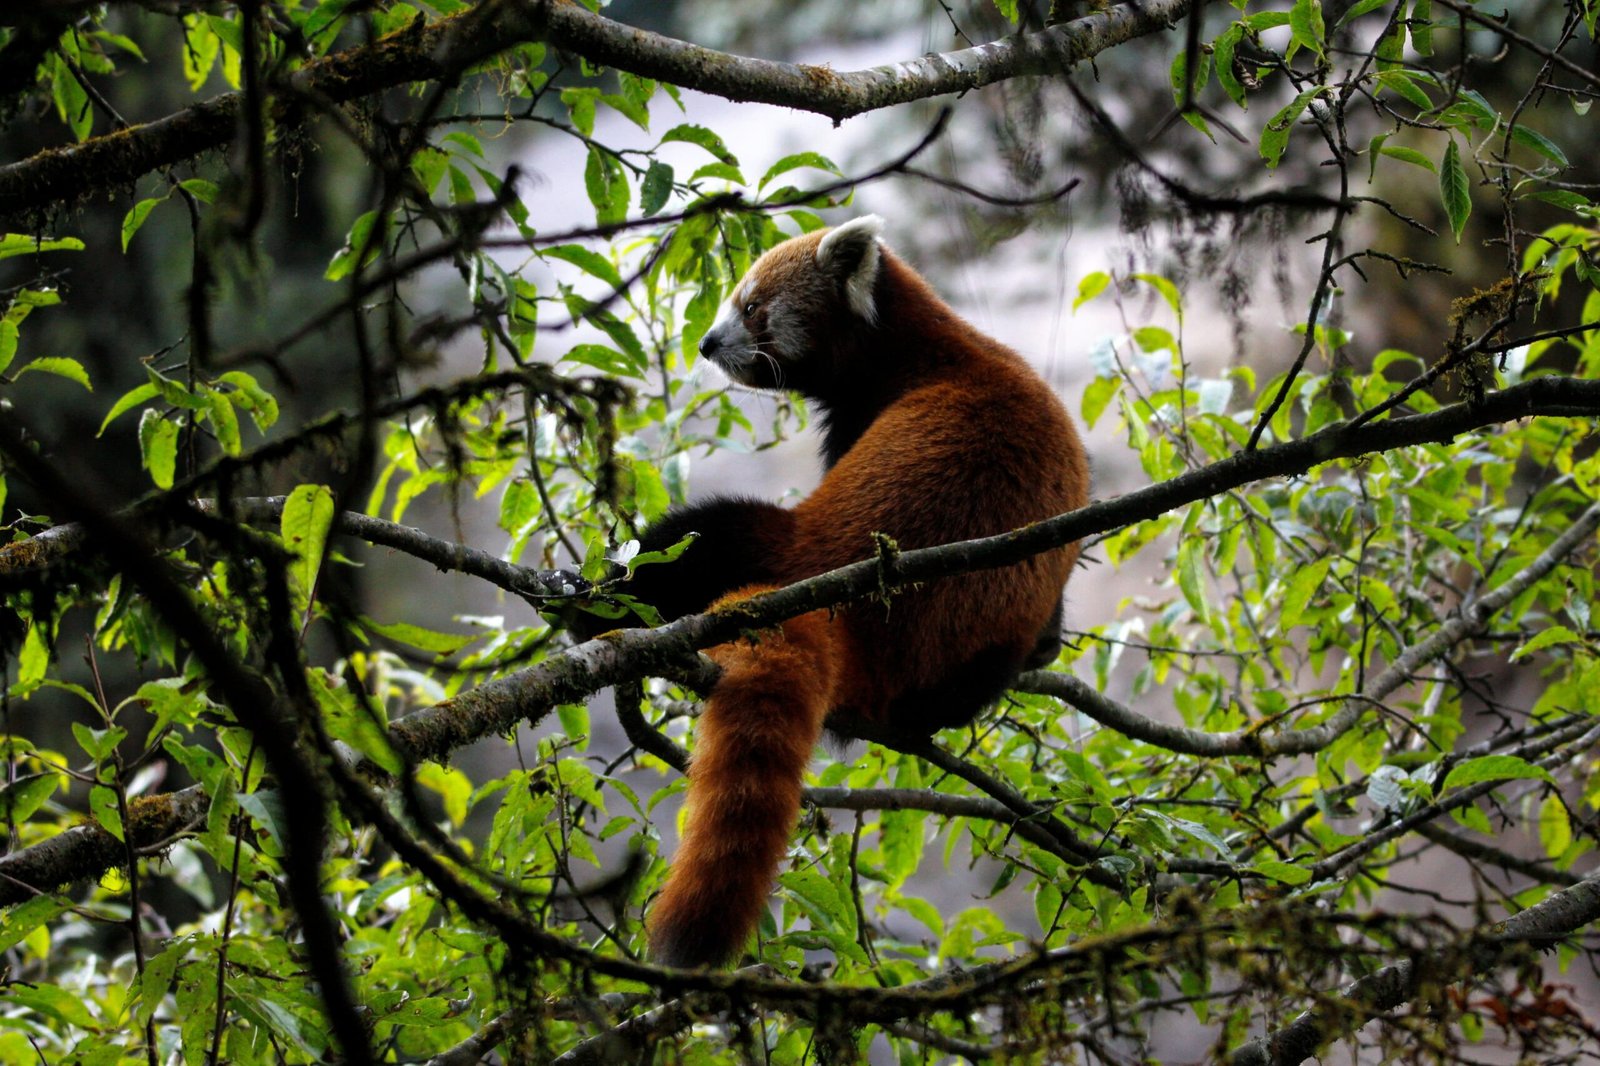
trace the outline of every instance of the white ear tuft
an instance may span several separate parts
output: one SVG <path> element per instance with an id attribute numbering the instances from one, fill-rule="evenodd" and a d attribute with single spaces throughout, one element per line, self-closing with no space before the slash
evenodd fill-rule
<path id="1" fill-rule="evenodd" d="M 883 226 L 882 217 L 868 214 L 834 228 L 824 235 L 816 250 L 816 263 L 822 271 L 839 279 L 843 284 L 848 302 L 852 310 L 870 324 L 876 323 L 877 315 L 873 293 L 880 262 L 878 238 Z"/>

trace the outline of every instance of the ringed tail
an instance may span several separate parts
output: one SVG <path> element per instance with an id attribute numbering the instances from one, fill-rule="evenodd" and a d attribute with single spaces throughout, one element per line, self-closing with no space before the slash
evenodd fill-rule
<path id="1" fill-rule="evenodd" d="M 685 831 L 665 886 L 654 905 L 648 922 L 651 958 L 662 964 L 687 968 L 722 965 L 734 959 L 747 944 L 767 906 L 773 882 L 799 812 L 803 775 L 831 706 L 839 669 L 833 631 L 826 611 L 787 620 L 781 628 L 763 632 L 755 645 L 746 641 L 720 646 L 709 653 L 724 669 L 700 719 L 690 771 Z M 745 598 L 760 589 L 743 589 L 720 602 Z"/>

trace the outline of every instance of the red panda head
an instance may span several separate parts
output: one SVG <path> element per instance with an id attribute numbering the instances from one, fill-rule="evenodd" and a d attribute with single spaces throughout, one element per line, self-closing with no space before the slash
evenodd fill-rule
<path id="1" fill-rule="evenodd" d="M 732 291 L 716 324 L 703 336 L 698 349 L 737 382 L 759 388 L 790 389 L 814 396 L 830 393 L 843 369 L 837 361 L 851 348 L 847 338 L 875 325 L 878 317 L 874 292 L 881 265 L 878 237 L 883 219 L 871 214 L 831 229 L 792 238 L 764 253 Z"/>

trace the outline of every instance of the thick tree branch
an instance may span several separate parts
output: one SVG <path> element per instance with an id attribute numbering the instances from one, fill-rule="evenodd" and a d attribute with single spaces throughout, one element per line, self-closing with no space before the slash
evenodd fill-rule
<path id="1" fill-rule="evenodd" d="M 520 44 L 539 41 L 606 66 L 738 101 L 775 104 L 840 119 L 897 104 L 970 90 L 1020 76 L 1055 74 L 1120 43 L 1163 30 L 1187 13 L 1191 0 L 1143 0 L 1114 7 L 1072 22 L 974 47 L 855 72 L 741 57 L 627 26 L 594 13 L 572 0 L 486 0 L 476 8 L 425 26 L 419 24 L 372 43 L 312 62 L 287 77 L 274 91 L 271 125 L 282 132 L 304 121 L 301 98 L 341 104 L 410 82 L 455 80 L 470 66 Z M 14 228 L 20 214 L 73 203 L 94 191 L 124 187 L 145 174 L 229 145 L 238 132 L 243 94 L 226 93 L 154 121 L 66 147 L 50 149 L 0 169 L 0 229 Z"/>
<path id="2" fill-rule="evenodd" d="M 1236 1049 L 1229 1058 L 1230 1066 L 1294 1066 L 1313 1056 L 1325 1043 L 1357 1031 L 1369 1021 L 1417 997 L 1427 987 L 1451 983 L 1490 970 L 1520 947 L 1546 948 L 1600 918 L 1600 870 L 1584 880 L 1491 927 L 1467 947 L 1465 958 L 1440 964 L 1438 960 L 1424 955 L 1388 965 L 1346 986 L 1332 1002 L 1317 1005 L 1277 1031 L 1252 1040 Z"/>

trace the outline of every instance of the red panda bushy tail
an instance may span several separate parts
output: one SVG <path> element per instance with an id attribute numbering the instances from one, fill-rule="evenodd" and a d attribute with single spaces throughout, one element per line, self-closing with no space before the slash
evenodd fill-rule
<path id="1" fill-rule="evenodd" d="M 690 773 L 685 831 L 666 884 L 649 918 L 651 956 L 659 963 L 681 967 L 715 966 L 728 962 L 746 945 L 768 903 L 775 874 L 799 811 L 803 774 L 831 706 L 838 666 L 832 625 L 823 611 L 790 620 L 752 645 L 743 641 L 711 651 L 724 670 L 699 721 Z M 742 599 L 757 590 L 745 589 L 729 598 Z"/>

